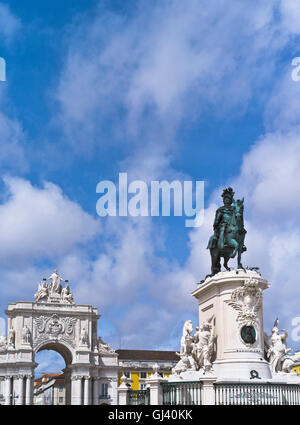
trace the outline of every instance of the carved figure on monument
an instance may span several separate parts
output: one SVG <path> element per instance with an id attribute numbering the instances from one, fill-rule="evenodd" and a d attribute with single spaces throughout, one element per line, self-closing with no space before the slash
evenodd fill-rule
<path id="1" fill-rule="evenodd" d="M 213 226 L 214 234 L 210 237 L 207 248 L 210 250 L 211 258 L 211 277 L 222 270 L 220 260 L 224 258 L 224 266 L 226 270 L 230 270 L 228 263 L 229 259 L 235 257 L 238 253 L 237 262 L 237 268 L 243 268 L 241 261 L 241 255 L 247 249 L 244 244 L 245 235 L 247 233 L 244 227 L 244 220 L 243 216 L 244 204 L 244 199 L 235 201 L 233 189 L 230 187 L 224 189 L 222 194 L 224 206 L 217 209 Z"/>
<path id="2" fill-rule="evenodd" d="M 63 303 L 70 304 L 74 304 L 74 301 L 72 292 L 71 292 L 68 283 L 67 285 L 66 283 L 65 288 L 62 289 L 61 296 L 61 302 Z"/>
<path id="3" fill-rule="evenodd" d="M 46 333 L 49 334 L 53 335 L 57 335 L 64 332 L 64 325 L 61 321 L 57 316 L 54 316 L 49 322 L 47 327 L 46 329 Z"/>
<path id="4" fill-rule="evenodd" d="M 102 336 L 99 336 L 98 341 L 98 349 L 99 353 L 107 354 L 108 353 L 114 353 L 116 352 L 112 349 L 110 349 L 109 344 L 104 342 L 101 337 Z"/>
<path id="5" fill-rule="evenodd" d="M 31 334 L 30 330 L 26 324 L 23 328 L 22 335 L 22 343 L 25 344 L 30 344 L 31 342 Z"/>
<path id="6" fill-rule="evenodd" d="M 204 322 L 200 327 L 196 327 L 196 331 L 194 336 L 193 353 L 194 358 L 197 366 L 197 370 L 201 369 L 205 372 L 212 369 L 212 362 L 214 351 L 214 345 L 215 339 L 213 323 L 214 317 L 213 315 L 209 320 Z"/>
<path id="7" fill-rule="evenodd" d="M 44 278 L 45 281 L 49 280 L 51 281 L 49 285 L 49 293 L 52 294 L 61 294 L 62 290 L 62 286 L 60 282 L 68 282 L 68 280 L 65 280 L 60 277 L 56 268 L 54 271 L 48 278 Z"/>
<path id="8" fill-rule="evenodd" d="M 183 372 L 185 372 L 189 370 L 196 370 L 196 368 L 192 368 L 191 366 L 190 357 L 188 356 L 182 356 L 181 358 L 174 368 L 172 368 L 172 374 L 175 375 L 179 375 Z"/>
<path id="9" fill-rule="evenodd" d="M 277 317 L 274 323 L 271 336 L 269 338 L 269 349 L 267 353 L 267 357 L 269 360 L 271 367 L 273 373 L 283 372 L 283 364 L 287 354 L 291 352 L 291 349 L 286 349 L 286 341 L 288 334 L 286 330 L 283 330 L 283 334 L 279 333 L 278 325 L 279 321 Z M 287 365 L 285 365 L 285 372 L 287 369 Z"/>
<path id="10" fill-rule="evenodd" d="M 300 355 L 299 353 L 295 353 L 295 354 L 287 356 L 286 355 L 282 363 L 282 372 L 286 373 L 297 374 L 296 370 L 291 370 L 293 366 L 300 363 Z"/>
<path id="11" fill-rule="evenodd" d="M 42 280 L 38 287 L 38 289 L 37 293 L 34 294 L 35 301 L 38 302 L 42 300 L 46 301 L 47 300 L 49 295 L 49 291 L 48 286 L 45 280 Z"/>
<path id="12" fill-rule="evenodd" d="M 8 345 L 13 348 L 15 347 L 15 331 L 13 327 L 11 327 L 8 332 Z"/>
<path id="13" fill-rule="evenodd" d="M 88 333 L 87 332 L 85 328 L 82 328 L 81 334 L 80 337 L 80 343 L 83 345 L 88 345 L 89 341 Z"/>
<path id="14" fill-rule="evenodd" d="M 258 312 L 262 304 L 262 291 L 258 285 L 258 280 L 253 278 L 245 280 L 243 284 L 232 292 L 230 301 L 227 303 L 236 310 L 238 311 L 237 322 L 241 325 L 248 327 L 254 326 L 258 321 Z"/>
<path id="15" fill-rule="evenodd" d="M 3 335 L 1 336 L 0 337 L 0 352 L 8 351 L 7 350 L 7 338 Z"/>
<path id="16" fill-rule="evenodd" d="M 196 363 L 193 356 L 193 349 L 194 345 L 193 344 L 194 338 L 192 334 L 193 332 L 193 325 L 191 320 L 188 320 L 184 323 L 182 336 L 181 341 L 180 353 L 176 354 L 181 357 L 177 364 L 172 370 L 174 374 L 179 374 L 185 371 L 190 370 L 196 370 Z"/>
<path id="17" fill-rule="evenodd" d="M 180 356 L 191 355 L 193 346 L 193 338 L 192 334 L 193 330 L 193 325 L 191 320 L 187 320 L 184 324 L 183 329 L 183 334 L 181 340 Z"/>

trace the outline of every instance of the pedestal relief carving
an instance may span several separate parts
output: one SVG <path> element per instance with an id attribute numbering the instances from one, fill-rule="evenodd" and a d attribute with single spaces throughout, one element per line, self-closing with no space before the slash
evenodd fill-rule
<path id="1" fill-rule="evenodd" d="M 238 311 L 237 321 L 240 326 L 254 326 L 258 321 L 258 312 L 262 304 L 262 290 L 258 286 L 258 280 L 253 278 L 249 278 L 251 279 L 246 279 L 243 285 L 232 292 L 231 299 L 228 303 L 233 308 Z"/>

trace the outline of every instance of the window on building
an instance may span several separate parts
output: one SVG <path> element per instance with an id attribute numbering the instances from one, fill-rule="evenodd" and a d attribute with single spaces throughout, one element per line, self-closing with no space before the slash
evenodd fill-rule
<path id="1" fill-rule="evenodd" d="M 59 397 L 59 403 L 63 403 L 64 399 L 63 397 Z"/>
<path id="2" fill-rule="evenodd" d="M 163 372 L 158 372 L 158 373 L 162 378 L 163 376 Z"/>
<path id="3" fill-rule="evenodd" d="M 124 374 L 126 378 L 130 378 L 130 372 L 126 371 L 125 370 Z"/>
<path id="4" fill-rule="evenodd" d="M 63 387 L 59 387 L 59 392 L 63 392 Z"/>
<path id="5" fill-rule="evenodd" d="M 102 383 L 101 386 L 101 396 L 103 397 L 107 397 L 108 395 L 108 383 Z"/>
<path id="6" fill-rule="evenodd" d="M 140 389 L 142 390 L 146 390 L 146 384 L 145 383 L 141 383 L 140 385 Z"/>
<path id="7" fill-rule="evenodd" d="M 140 378 L 142 379 L 146 379 L 147 377 L 147 372 L 140 372 Z"/>

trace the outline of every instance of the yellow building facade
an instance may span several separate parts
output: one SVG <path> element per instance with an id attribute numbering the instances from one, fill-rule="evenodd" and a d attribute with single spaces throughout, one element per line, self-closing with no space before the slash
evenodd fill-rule
<path id="1" fill-rule="evenodd" d="M 293 366 L 292 371 L 296 371 L 298 377 L 300 373 L 300 362 L 298 363 L 296 363 L 294 367 Z M 296 351 L 295 354 L 300 355 L 300 351 Z"/>
<path id="2" fill-rule="evenodd" d="M 156 363 L 160 366 L 159 373 L 164 377 L 169 376 L 173 367 L 179 362 L 179 358 L 175 351 L 165 351 L 143 350 L 121 350 L 115 350 L 119 357 L 119 386 L 121 382 L 121 377 L 124 373 L 127 378 L 131 379 L 131 390 L 143 390 L 146 386 L 146 380 L 153 372 L 153 367 Z"/>

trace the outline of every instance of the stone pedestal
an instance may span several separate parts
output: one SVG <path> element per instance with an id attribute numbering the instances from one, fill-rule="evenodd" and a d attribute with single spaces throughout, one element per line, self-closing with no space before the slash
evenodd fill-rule
<path id="1" fill-rule="evenodd" d="M 213 371 L 219 380 L 233 381 L 238 380 L 244 381 L 251 379 L 256 380 L 272 379 L 269 363 L 264 358 L 264 341 L 262 303 L 262 291 L 269 287 L 269 283 L 254 270 L 237 270 L 222 272 L 206 279 L 192 294 L 198 300 L 199 308 L 199 320 L 200 324 L 212 318 L 216 336 L 215 349 L 215 358 L 213 362 Z"/>
<path id="2" fill-rule="evenodd" d="M 162 378 L 158 373 L 154 373 L 156 374 L 151 375 L 146 382 L 150 389 L 150 395 L 151 405 L 162 405 L 163 403 L 163 396 L 161 384 L 162 382 L 166 382 L 166 378 Z"/>

